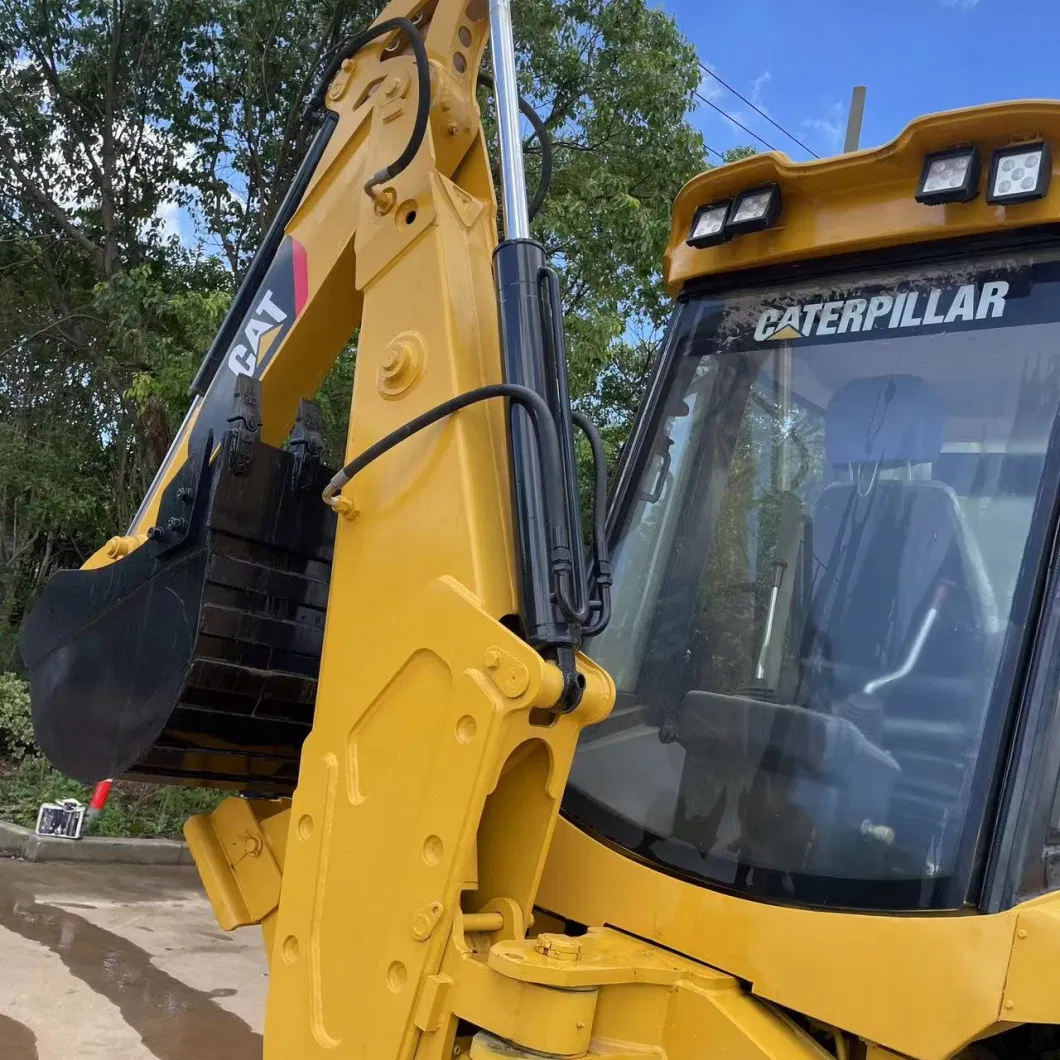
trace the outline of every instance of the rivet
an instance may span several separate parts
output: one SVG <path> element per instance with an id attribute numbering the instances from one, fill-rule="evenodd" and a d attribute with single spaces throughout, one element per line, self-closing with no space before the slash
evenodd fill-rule
<path id="1" fill-rule="evenodd" d="M 430 865 L 437 865 L 442 859 L 444 851 L 444 846 L 440 837 L 432 834 L 425 839 L 423 846 L 423 858 L 426 863 Z"/>
<path id="2" fill-rule="evenodd" d="M 1010 1010 L 1014 1008 L 1014 1002 L 1011 1000 L 1007 1000 L 1003 1003 L 1006 1010 Z"/>
<path id="3" fill-rule="evenodd" d="M 399 961 L 395 961 L 390 964 L 387 970 L 386 976 L 389 989 L 395 993 L 400 992 L 404 987 L 407 981 L 407 970 L 404 964 Z"/>
<path id="4" fill-rule="evenodd" d="M 1019 939 L 1023 939 L 1027 938 L 1027 933 L 1026 929 L 1019 929 L 1017 933 Z"/>

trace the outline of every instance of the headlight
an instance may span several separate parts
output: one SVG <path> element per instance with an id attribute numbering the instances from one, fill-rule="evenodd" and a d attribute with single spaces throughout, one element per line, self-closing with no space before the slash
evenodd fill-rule
<path id="1" fill-rule="evenodd" d="M 774 183 L 743 191 L 736 199 L 726 226 L 727 231 L 734 235 L 763 229 L 772 226 L 778 218 L 781 207 L 780 187 Z"/>
<path id="2" fill-rule="evenodd" d="M 930 154 L 925 157 L 918 189 L 915 196 L 916 201 L 931 205 L 971 201 L 978 193 L 980 170 L 980 158 L 978 148 L 973 145 Z"/>
<path id="3" fill-rule="evenodd" d="M 992 158 L 987 197 L 987 202 L 1002 205 L 1028 201 L 1044 197 L 1048 189 L 1051 175 L 1051 161 L 1048 143 L 1040 142 L 996 150 Z"/>
<path id="4" fill-rule="evenodd" d="M 726 223 L 732 203 L 730 199 L 698 208 L 686 244 L 698 248 L 705 247 L 721 243 L 730 238 L 730 234 L 726 229 Z"/>

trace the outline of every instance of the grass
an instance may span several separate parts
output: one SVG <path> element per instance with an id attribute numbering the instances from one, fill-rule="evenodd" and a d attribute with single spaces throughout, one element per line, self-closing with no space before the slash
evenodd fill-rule
<path id="1" fill-rule="evenodd" d="M 211 811 L 226 794 L 212 789 L 163 786 L 119 780 L 114 785 L 105 809 L 92 825 L 91 834 L 105 836 L 124 836 L 152 838 L 179 837 L 184 823 L 191 815 Z M 0 818 L 32 829 L 35 825 L 40 804 L 64 798 L 75 798 L 87 805 L 92 795 L 91 789 L 65 776 L 39 756 L 28 756 L 18 763 L 0 761 Z"/>

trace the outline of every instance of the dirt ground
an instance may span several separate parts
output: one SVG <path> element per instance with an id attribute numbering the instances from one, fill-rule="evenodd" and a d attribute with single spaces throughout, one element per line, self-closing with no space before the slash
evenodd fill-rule
<path id="1" fill-rule="evenodd" d="M 0 1059 L 16 1060 L 260 1060 L 267 976 L 260 931 L 247 928 L 228 935 L 218 928 L 194 868 L 20 862 L 0 859 Z"/>

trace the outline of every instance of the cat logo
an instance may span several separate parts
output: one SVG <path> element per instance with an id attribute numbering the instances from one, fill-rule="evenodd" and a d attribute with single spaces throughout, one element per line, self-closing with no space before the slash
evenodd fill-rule
<path id="1" fill-rule="evenodd" d="M 245 324 L 241 338 L 229 351 L 228 366 L 234 374 L 254 375 L 258 360 L 266 355 L 280 333 L 280 325 L 287 320 L 288 314 L 275 303 L 272 290 L 266 290 Z"/>
<path id="2" fill-rule="evenodd" d="M 1009 282 L 1002 280 L 984 282 L 980 291 L 973 283 L 954 288 L 934 288 L 928 292 L 912 291 L 874 294 L 868 297 L 853 297 L 842 300 L 766 309 L 760 314 L 754 334 L 755 341 L 791 341 L 814 337 L 942 325 L 999 318 L 1004 314 Z"/>

